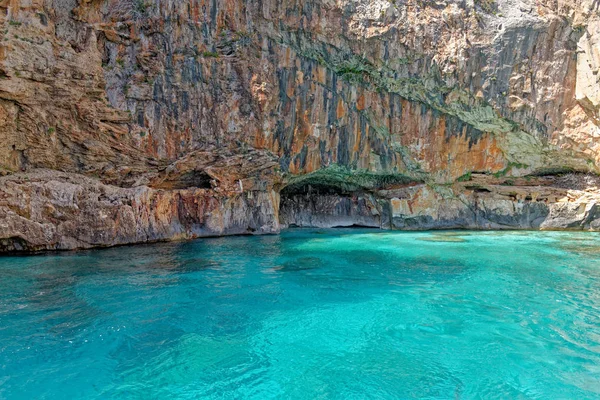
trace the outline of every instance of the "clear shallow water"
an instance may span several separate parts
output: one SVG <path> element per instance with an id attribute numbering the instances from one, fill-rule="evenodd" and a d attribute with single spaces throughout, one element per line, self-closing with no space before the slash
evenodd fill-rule
<path id="1" fill-rule="evenodd" d="M 165 399 L 169 398 L 246 399 L 382 399 L 405 398 L 450 399 L 585 399 L 600 398 L 600 235 L 587 233 L 481 232 L 396 233 L 367 230 L 297 230 L 279 236 L 235 237 L 40 256 L 0 258 L 0 399 Z"/>

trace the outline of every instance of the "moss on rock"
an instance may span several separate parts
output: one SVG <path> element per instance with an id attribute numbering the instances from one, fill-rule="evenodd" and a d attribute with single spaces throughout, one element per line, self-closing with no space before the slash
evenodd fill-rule
<path id="1" fill-rule="evenodd" d="M 308 186 L 312 186 L 316 188 L 329 188 L 338 191 L 344 192 L 367 191 L 380 189 L 396 185 L 403 185 L 422 181 L 397 172 L 374 172 L 366 170 L 352 170 L 336 164 L 305 175 L 295 175 L 287 177 L 287 184 L 284 190 L 292 192 L 302 191 L 302 189 Z"/>

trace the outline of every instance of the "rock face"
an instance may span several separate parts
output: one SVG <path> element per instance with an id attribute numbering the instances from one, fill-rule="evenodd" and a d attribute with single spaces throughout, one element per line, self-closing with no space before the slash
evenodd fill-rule
<path id="1" fill-rule="evenodd" d="M 0 171 L 0 251 L 66 249 L 225 234 L 277 232 L 282 226 L 373 226 L 390 229 L 468 228 L 599 229 L 596 176 L 600 169 L 600 3 L 596 0 L 146 0 L 0 0 Z"/>
<path id="2" fill-rule="evenodd" d="M 341 190 L 337 193 L 319 193 L 318 189 L 308 188 L 303 192 L 287 193 L 283 191 L 280 212 L 280 219 L 284 225 L 326 227 L 361 225 L 386 229 L 553 229 L 600 230 L 600 195 L 598 191 L 600 179 L 577 175 L 567 175 L 559 177 L 535 177 L 508 182 L 504 179 L 491 179 L 484 175 L 475 175 L 467 182 L 458 182 L 450 186 L 416 184 L 374 191 L 370 193 Z"/>
<path id="3" fill-rule="evenodd" d="M 250 233 L 274 233 L 278 231 L 277 214 L 277 193 L 247 191 L 236 195 L 222 196 L 211 190 L 197 188 L 168 190 L 156 190 L 143 186 L 132 188 L 121 188 L 105 185 L 93 179 L 45 170 L 35 170 L 26 178 L 14 176 L 0 178 L 1 194 L 4 206 L 0 210 L 2 225 L 0 229 L 8 234 L 0 242 L 0 251 L 33 251 L 45 249 L 69 249 L 195 237 Z"/>

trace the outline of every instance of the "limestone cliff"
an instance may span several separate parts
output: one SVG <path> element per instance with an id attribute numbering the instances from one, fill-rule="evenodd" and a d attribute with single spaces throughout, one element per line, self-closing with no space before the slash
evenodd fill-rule
<path id="1" fill-rule="evenodd" d="M 283 226 L 365 225 L 393 229 L 460 228 L 600 229 L 599 193 L 596 176 L 600 169 L 600 1 L 594 0 L 12 0 L 0 0 L 0 169 L 0 250 L 68 249 L 224 234 L 277 232 Z"/>

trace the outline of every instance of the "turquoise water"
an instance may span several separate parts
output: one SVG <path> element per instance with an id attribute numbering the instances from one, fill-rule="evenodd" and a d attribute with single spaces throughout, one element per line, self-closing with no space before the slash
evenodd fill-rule
<path id="1" fill-rule="evenodd" d="M 585 399 L 600 398 L 600 235 L 588 233 L 486 232 L 398 233 L 348 229 L 344 230 L 296 230 L 277 236 L 235 237 L 27 257 L 0 257 L 0 399 L 7 399 L 381 399 Z"/>

